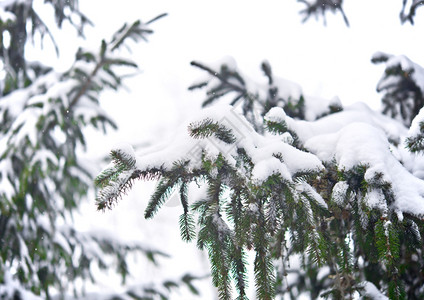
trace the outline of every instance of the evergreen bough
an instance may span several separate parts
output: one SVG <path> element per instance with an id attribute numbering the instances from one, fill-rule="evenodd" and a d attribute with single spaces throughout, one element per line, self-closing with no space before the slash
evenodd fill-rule
<path id="1" fill-rule="evenodd" d="M 422 270 L 424 266 L 423 251 L 424 218 L 421 213 L 402 209 L 397 198 L 401 196 L 389 178 L 400 174 L 386 174 L 365 160 L 347 168 L 337 157 L 327 160 L 317 158 L 313 145 L 305 144 L 304 133 L 299 126 L 317 126 L 321 120 L 339 119 L 345 112 L 339 102 L 322 100 L 321 114 L 315 114 L 315 120 L 307 113 L 311 99 L 296 91 L 287 97 L 284 87 L 287 82 L 274 78 L 269 63 L 261 64 L 269 85 L 263 92 L 260 86 L 247 81 L 232 62 L 222 64 L 218 71 L 197 62 L 191 64 L 210 74 L 210 79 L 194 85 L 189 89 L 204 88 L 207 96 L 202 105 L 210 107 L 202 118 L 189 124 L 188 133 L 192 138 L 180 134 L 174 143 L 186 145 L 187 153 L 183 153 L 171 163 L 166 157 L 166 153 L 176 153 L 180 148 L 172 144 L 157 153 L 138 156 L 129 148 L 122 147 L 124 160 L 111 153 L 114 161 L 109 184 L 100 186 L 96 204 L 100 210 L 109 207 L 121 197 L 121 191 L 135 179 L 160 179 L 159 183 L 148 204 L 144 217 L 152 218 L 175 191 L 179 193 L 183 212 L 179 220 L 182 239 L 189 242 L 197 236 L 197 247 L 207 250 L 211 266 L 213 284 L 217 287 L 220 299 L 247 299 L 247 287 L 248 253 L 253 253 L 254 282 L 257 299 L 272 299 L 281 294 L 287 294 L 294 300 L 304 291 L 314 298 L 349 299 L 360 293 L 367 297 L 372 289 L 393 299 L 418 299 L 424 296 Z M 190 204 L 190 183 L 206 187 L 203 196 Z M 387 133 L 387 143 L 391 147 L 402 147 L 398 139 Z M 211 104 L 222 98 L 233 106 L 223 106 Z M 385 118 L 374 112 L 371 118 Z M 244 124 L 244 130 L 230 124 Z M 289 265 L 298 260 L 300 267 Z M 161 163 L 156 161 L 156 157 L 162 157 Z M 193 223 L 197 214 L 197 228 Z M 236 287 L 236 297 L 231 285 Z M 264 168 L 273 172 L 261 172 Z M 101 181 L 103 172 L 96 180 Z M 293 275 L 297 279 L 288 281 Z"/>

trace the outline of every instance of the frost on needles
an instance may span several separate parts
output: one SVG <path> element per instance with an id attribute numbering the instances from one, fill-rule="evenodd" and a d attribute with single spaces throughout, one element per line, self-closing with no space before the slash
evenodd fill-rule
<path id="1" fill-rule="evenodd" d="M 148 204 L 144 217 L 152 218 L 172 194 L 178 194 L 181 202 L 180 230 L 182 238 L 188 242 L 197 238 L 198 248 L 207 250 L 211 264 L 212 282 L 218 289 L 220 299 L 247 299 L 248 269 L 253 267 L 257 299 L 271 299 L 281 294 L 287 294 L 294 299 L 303 293 L 314 299 L 320 296 L 344 299 L 357 294 L 387 296 L 392 299 L 417 298 L 424 296 L 424 279 L 420 272 L 424 266 L 423 252 L 424 214 L 424 159 L 411 151 L 422 152 L 423 117 L 410 105 L 406 105 L 401 114 L 393 116 L 387 108 L 383 113 L 371 110 L 364 102 L 343 108 L 338 98 L 322 99 L 305 95 L 297 84 L 274 76 L 269 64 L 265 61 L 261 66 L 265 76 L 263 82 L 253 82 L 241 73 L 231 57 L 210 66 L 197 62 L 191 64 L 206 72 L 206 77 L 189 88 L 206 90 L 204 110 L 177 130 L 174 140 L 158 148 L 147 149 L 139 156 L 128 146 L 118 147 L 111 151 L 112 163 L 95 179 L 99 189 L 97 204 L 99 209 L 110 208 L 137 179 L 158 179 L 159 183 Z M 402 57 L 385 57 L 377 54 L 388 70 L 413 68 L 416 75 L 408 77 L 415 85 L 404 85 L 402 80 L 390 80 L 396 87 L 385 84 L 387 76 L 403 76 L 402 73 L 386 72 L 378 88 L 387 92 L 384 102 L 394 108 L 403 99 L 396 96 L 397 91 L 423 86 L 419 66 Z M 189 195 L 203 190 L 201 197 L 194 200 Z M 415 96 L 405 101 L 422 101 Z M 255 257 L 249 265 L 248 253 Z M 413 120 L 411 130 L 406 126 Z"/>

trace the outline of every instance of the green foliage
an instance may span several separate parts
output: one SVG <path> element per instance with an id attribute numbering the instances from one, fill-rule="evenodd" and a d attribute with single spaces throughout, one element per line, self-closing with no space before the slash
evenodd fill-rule
<path id="1" fill-rule="evenodd" d="M 228 144 L 232 144 L 235 142 L 235 138 L 230 128 L 227 128 L 223 125 L 208 118 L 204 119 L 206 120 L 202 120 L 199 124 L 189 124 L 189 131 L 192 137 L 197 139 L 202 138 L 206 138 L 213 135 L 220 140 Z"/>
<path id="2" fill-rule="evenodd" d="M 180 228 L 181 236 L 184 241 L 188 242 L 192 241 L 195 236 L 195 223 L 192 214 L 189 213 L 189 207 L 187 189 L 188 191 L 188 185 L 185 181 L 181 184 L 180 191 L 180 195 L 181 203 L 183 207 L 184 211 L 182 215 L 181 214 L 179 222 Z"/>
<path id="3" fill-rule="evenodd" d="M 102 41 L 99 52 L 78 49 L 73 66 L 66 72 L 60 73 L 49 67 L 34 63 L 26 62 L 24 49 L 29 37 L 36 33 L 51 34 L 33 9 L 32 2 L 12 1 L 2 7 L 17 18 L 5 22 L 1 21 L 0 35 L 7 31 L 11 37 L 10 45 L 6 45 L 3 39 L 0 40 L 0 58 L 8 72 L 4 81 L 0 82 L 0 115 L 2 122 L 0 129 L 0 287 L 7 286 L 5 295 L 3 289 L 0 298 L 17 297 L 8 293 L 16 287 L 15 296 L 24 291 L 50 299 L 53 291 L 63 297 L 73 288 L 77 296 L 82 291 L 74 284 L 79 280 L 94 280 L 92 271 L 95 264 L 101 269 L 115 268 L 124 281 L 129 272 L 126 257 L 129 253 L 140 252 L 153 261 L 165 254 L 138 243 L 127 245 L 111 237 L 92 232 L 82 233 L 73 228 L 73 214 L 90 189 L 92 176 L 90 164 L 78 155 L 85 145 L 84 129 L 91 126 L 104 131 L 109 127 L 116 128 L 115 122 L 100 108 L 99 93 L 108 88 L 119 89 L 121 85 L 123 67 L 133 69 L 138 66 L 129 59 L 119 55 L 120 47 L 125 46 L 128 38 L 137 40 L 152 32 L 147 25 L 139 21 L 121 28 L 110 42 Z M 44 1 L 54 8 L 58 28 L 65 22 L 71 22 L 81 35 L 83 27 L 90 21 L 78 10 L 77 1 Z M 127 171 L 136 163 L 122 153 L 114 152 L 113 157 L 120 171 Z M 101 175 L 97 184 L 105 186 L 120 178 L 114 177 L 112 169 Z"/>
<path id="4" fill-rule="evenodd" d="M 387 65 L 385 72 L 377 87 L 377 92 L 384 92 L 384 95 L 382 99 L 383 109 L 383 113 L 401 121 L 408 127 L 411 125 L 412 121 L 424 104 L 424 98 L 423 93 L 413 74 L 420 71 L 422 68 L 412 62 L 407 58 L 401 56 L 397 57 L 383 53 L 378 53 L 371 59 L 374 64 L 385 62 Z M 398 58 L 396 61 L 392 62 L 390 60 Z"/>
<path id="5" fill-rule="evenodd" d="M 171 178 L 161 179 L 160 181 L 155 192 L 154 193 L 151 198 L 145 212 L 145 218 L 152 218 L 154 215 L 158 210 L 165 202 L 171 194 L 173 192 L 174 188 L 178 183 L 179 182 L 174 179 L 176 178 L 169 179 Z M 172 171 L 178 171 L 178 166 L 177 168 Z"/>
<path id="6" fill-rule="evenodd" d="M 371 166 L 364 162 L 348 168 L 338 165 L 336 160 L 325 162 L 321 169 L 299 169 L 288 174 L 275 172 L 259 180 L 255 175 L 255 169 L 261 161 L 253 153 L 261 153 L 261 158 L 286 166 L 289 162 L 284 146 L 300 155 L 308 154 L 292 123 L 297 119 L 303 119 L 303 111 L 309 107 L 303 104 L 303 96 L 296 102 L 282 102 L 248 95 L 265 95 L 259 91 L 248 91 L 246 81 L 239 71 L 224 64 L 218 72 L 198 63 L 191 63 L 208 73 L 217 90 L 207 81 L 190 87 L 207 89 L 206 106 L 231 92 L 236 94 L 232 104 L 237 109 L 237 101 L 253 101 L 251 106 L 243 105 L 241 112 L 256 131 L 247 130 L 241 134 L 236 126 L 230 128 L 223 124 L 229 117 L 224 113 L 221 120 L 208 118 L 189 124 L 188 133 L 202 150 L 173 162 L 172 166 L 161 165 L 160 172 L 147 165 L 140 164 L 130 171 L 145 175 L 137 178 L 160 178 L 159 183 L 147 206 L 145 217 L 152 217 L 174 191 L 179 191 L 183 212 L 180 218 L 181 237 L 186 241 L 193 240 L 196 232 L 193 219 L 197 215 L 197 246 L 208 251 L 213 283 L 218 289 L 220 299 L 246 299 L 247 275 L 249 268 L 253 268 L 257 299 L 272 299 L 284 294 L 295 300 L 302 292 L 313 298 L 349 299 L 364 291 L 364 283 L 372 284 L 392 299 L 418 298 L 424 296 L 417 282 L 424 283 L 419 271 L 423 266 L 423 220 L 408 213 L 401 214 L 392 207 L 396 200 L 396 193 L 384 174 L 370 171 Z M 265 136 L 272 145 L 272 136 L 284 141 L 277 150 L 264 154 L 264 148 L 254 142 Z M 207 186 L 202 198 L 190 204 L 189 183 Z M 276 85 L 269 64 L 263 62 L 262 67 L 269 84 L 267 91 Z M 207 140 L 213 142 L 220 139 L 225 145 L 217 153 L 200 142 Z M 119 169 L 120 162 L 114 161 L 113 174 L 119 177 L 126 172 Z M 100 195 L 112 185 L 97 184 L 101 187 Z M 292 260 L 301 262 L 299 267 L 289 267 Z M 289 273 L 297 277 L 292 283 L 288 281 Z M 271 109 L 284 106 L 284 113 Z M 253 253 L 253 261 L 247 259 L 247 253 Z M 170 152 L 175 151 L 170 144 Z M 254 114 L 257 107 L 259 114 Z"/>
<path id="7" fill-rule="evenodd" d="M 403 4 L 401 13 L 400 14 L 400 18 L 402 23 L 409 21 L 413 26 L 414 23 L 414 19 L 417 9 L 424 4 L 424 1 L 420 0 L 415 0 L 411 1 L 407 0 L 403 0 Z M 409 5 L 409 10 L 408 8 Z"/>
<path id="8" fill-rule="evenodd" d="M 1 94 L 6 95 L 21 87 L 27 87 L 36 79 L 39 72 L 44 72 L 47 67 L 27 62 L 25 58 L 25 47 L 28 38 L 32 38 L 37 34 L 40 34 L 42 43 L 46 34 L 53 43 L 57 53 L 59 50 L 55 40 L 49 28 L 40 17 L 31 2 L 11 1 L 3 7 L 6 11 L 11 13 L 15 16 L 14 20 L 0 20 L 0 36 L 7 32 L 10 36 L 10 45 L 5 45 L 3 37 L 0 43 L 0 55 L 6 66 L 7 77 L 2 87 Z M 90 20 L 78 9 L 78 0 L 62 1 L 57 1 L 47 0 L 44 2 L 53 7 L 57 25 L 60 29 L 64 21 L 70 23 L 77 31 L 79 35 L 83 36 L 84 27 L 91 24 Z"/>
<path id="9" fill-rule="evenodd" d="M 87 299 L 85 300 L 94 299 L 123 300 L 131 299 L 138 300 L 157 300 L 155 299 L 166 300 L 173 299 L 173 291 L 183 289 L 187 289 L 194 295 L 200 295 L 200 291 L 196 286 L 196 282 L 204 279 L 204 277 L 200 277 L 189 274 L 185 274 L 178 278 L 165 280 L 161 282 L 134 286 L 121 293 L 93 293 L 83 298 L 68 298 L 71 299 Z"/>
<path id="10" fill-rule="evenodd" d="M 224 156 L 220 154 L 216 157 L 201 156 L 198 167 L 188 166 L 188 162 L 177 162 L 168 170 L 162 170 L 160 180 L 156 190 L 152 196 L 146 209 L 145 216 L 149 218 L 160 208 L 175 188 L 180 185 L 180 196 L 184 212 L 180 219 L 180 226 L 183 240 L 192 240 L 194 233 L 191 211 L 197 214 L 199 230 L 197 236 L 197 243 L 200 249 L 207 249 L 210 258 L 213 283 L 218 287 L 219 294 L 221 299 L 232 299 L 231 280 L 233 280 L 237 289 L 239 299 L 244 299 L 246 295 L 247 277 L 247 263 L 245 255 L 246 249 L 253 249 L 256 254 L 254 265 L 257 294 L 262 299 L 273 299 L 275 292 L 275 272 L 272 260 L 271 246 L 287 229 L 287 224 L 293 222 L 288 219 L 278 220 L 275 215 L 284 216 L 291 213 L 284 210 L 288 208 L 303 213 L 303 209 L 298 209 L 293 202 L 301 203 L 309 208 L 309 221 L 316 226 L 313 217 L 313 209 L 319 209 L 314 195 L 304 191 L 299 195 L 294 185 L 276 175 L 269 177 L 264 183 L 265 188 L 261 188 L 254 180 L 241 174 L 229 164 Z M 192 204 L 191 209 L 187 204 L 187 182 L 205 182 L 208 187 L 205 198 Z M 222 125 L 206 120 L 203 124 L 189 126 L 189 132 L 203 132 L 204 138 L 213 134 L 207 130 L 218 130 Z M 244 149 L 239 148 L 236 160 L 243 164 L 252 160 Z M 322 238 L 318 239 L 306 233 L 305 228 L 300 226 L 296 229 L 315 242 L 314 247 L 323 247 Z M 122 177 L 125 172 L 116 168 L 116 176 Z M 99 191 L 100 197 L 104 197 L 103 191 L 112 187 L 107 186 Z M 230 198 L 224 197 L 225 191 L 231 191 Z M 281 205 L 275 206 L 276 197 Z M 115 166 L 120 164 L 115 162 Z M 277 193 L 281 190 L 282 194 Z"/>
<path id="11" fill-rule="evenodd" d="M 267 79 L 266 89 L 254 82 L 251 82 L 243 76 L 236 66 L 234 62 L 229 61 L 222 64 L 219 70 L 212 69 L 199 62 L 194 61 L 190 64 L 210 74 L 210 79 L 191 85 L 188 90 L 200 89 L 202 88 L 206 89 L 206 98 L 201 105 L 204 107 L 209 106 L 219 100 L 227 101 L 231 98 L 230 105 L 234 106 L 235 110 L 240 110 L 245 117 L 251 124 L 257 132 L 263 133 L 264 129 L 263 118 L 273 107 L 282 107 L 287 115 L 293 118 L 297 119 L 306 120 L 305 112 L 308 108 L 305 98 L 301 91 L 299 93 L 294 93 L 288 89 L 286 85 L 293 85 L 293 90 L 300 89 L 297 85 L 280 78 L 273 76 L 270 64 L 266 60 L 261 64 L 261 68 Z M 330 103 L 319 117 L 323 117 L 329 114 L 341 111 L 342 107 L 336 103 Z M 286 131 L 283 123 L 281 128 L 273 127 L 278 125 L 267 121 L 264 125 L 271 126 L 267 129 Z M 290 133 L 295 135 L 295 133 L 289 131 Z"/>
<path id="12" fill-rule="evenodd" d="M 343 0 L 316 0 L 312 1 L 304 0 L 297 0 L 305 5 L 307 7 L 303 9 L 300 13 L 304 15 L 303 22 L 305 22 L 312 16 L 317 16 L 322 15 L 325 25 L 326 23 L 325 15 L 327 11 L 331 11 L 332 13 L 339 12 L 342 14 L 346 26 L 349 26 L 349 22 L 347 18 L 343 9 Z"/>
<path id="13" fill-rule="evenodd" d="M 158 168 L 154 168 L 147 171 L 140 171 L 135 168 L 136 159 L 133 153 L 129 153 L 118 149 L 116 150 L 112 150 L 110 155 L 114 163 L 112 166 L 105 169 L 95 178 L 94 182 L 101 190 L 98 194 L 96 201 L 98 210 L 104 210 L 107 208 L 111 209 L 116 201 L 132 186 L 134 180 L 142 178 L 145 179 L 155 179 L 159 178 L 163 171 Z M 162 183 L 160 188 L 164 188 L 164 183 Z"/>
<path id="14" fill-rule="evenodd" d="M 421 152 L 424 150 L 424 122 L 419 122 L 419 132 L 413 135 L 409 136 L 406 140 L 406 145 L 409 150 L 416 153 Z"/>
<path id="15" fill-rule="evenodd" d="M 298 0 L 298 2 L 303 3 L 306 7 L 299 12 L 303 15 L 303 22 L 306 22 L 309 18 L 314 17 L 318 18 L 322 17 L 324 21 L 324 24 L 326 24 L 326 14 L 329 12 L 335 13 L 339 12 L 342 16 L 346 26 L 349 26 L 349 22 L 343 8 L 344 0 Z M 414 24 L 414 19 L 417 9 L 424 4 L 424 1 L 420 0 L 402 0 L 402 7 L 401 11 L 399 15 L 401 23 L 410 22 L 410 24 Z M 365 5 L 363 9 L 366 9 Z"/>

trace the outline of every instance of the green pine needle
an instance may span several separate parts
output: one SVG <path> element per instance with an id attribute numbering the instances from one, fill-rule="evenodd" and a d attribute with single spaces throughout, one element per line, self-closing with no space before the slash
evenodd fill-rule
<path id="1" fill-rule="evenodd" d="M 280 135 L 286 132 L 287 132 L 288 128 L 286 122 L 284 121 L 279 122 L 271 121 L 266 121 L 265 126 L 266 130 L 273 134 Z"/>
<path id="2" fill-rule="evenodd" d="M 256 249 L 256 255 L 254 263 L 255 282 L 256 290 L 256 294 L 258 299 L 265 300 L 269 300 L 274 299 L 275 295 L 275 280 L 274 267 L 267 252 L 265 248 Z"/>
<path id="3" fill-rule="evenodd" d="M 180 216 L 179 221 L 179 223 L 181 236 L 183 241 L 188 242 L 192 241 L 194 239 L 195 235 L 195 223 L 192 215 L 188 213 L 184 213 Z"/>
<path id="4" fill-rule="evenodd" d="M 159 183 L 149 202 L 144 215 L 146 219 L 151 218 L 155 215 L 158 210 L 165 202 L 172 193 L 177 182 L 171 180 L 166 178 L 167 179 L 162 179 Z"/>
<path id="5" fill-rule="evenodd" d="M 190 136 L 197 139 L 203 138 L 207 138 L 213 135 L 217 138 L 228 144 L 232 144 L 237 140 L 233 134 L 231 129 L 225 127 L 225 126 L 218 123 L 209 118 L 197 123 L 190 123 L 189 128 Z"/>
<path id="6" fill-rule="evenodd" d="M 133 168 L 136 162 L 136 158 L 134 156 L 127 152 L 120 149 L 116 149 L 111 151 L 110 155 L 113 161 L 117 167 L 118 169 L 129 170 Z"/>
<path id="7" fill-rule="evenodd" d="M 117 171 L 115 167 L 111 167 L 104 170 L 95 178 L 94 182 L 96 186 L 102 188 L 108 185 L 113 179 L 117 175 Z"/>

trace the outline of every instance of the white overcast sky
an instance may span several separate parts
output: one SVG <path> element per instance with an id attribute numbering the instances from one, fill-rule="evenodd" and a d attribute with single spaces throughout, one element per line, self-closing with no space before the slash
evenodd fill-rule
<path id="1" fill-rule="evenodd" d="M 380 96 L 374 90 L 384 69 L 382 65 L 373 65 L 370 61 L 372 54 L 378 51 L 396 54 L 404 54 L 417 63 L 424 66 L 424 8 L 419 9 L 414 27 L 408 24 L 400 25 L 399 16 L 402 0 L 345 0 L 345 10 L 350 22 L 350 28 L 346 27 L 340 14 L 327 14 L 327 26 L 320 20 L 311 19 L 303 24 L 299 12 L 303 6 L 295 0 L 271 0 L 259 1 L 223 0 L 205 1 L 193 0 L 171 1 L 122 0 L 118 1 L 80 0 L 80 8 L 95 23 L 95 27 L 87 29 L 88 44 L 97 47 L 101 39 L 109 36 L 124 23 L 139 19 L 146 21 L 164 12 L 170 14 L 151 26 L 155 33 L 149 38 L 149 42 L 134 46 L 133 57 L 140 65 L 143 74 L 129 81 L 130 92 L 106 95 L 102 98 L 119 99 L 119 106 L 117 100 L 105 101 L 106 109 L 111 109 L 123 127 L 127 121 L 143 118 L 152 126 L 166 126 L 157 119 L 173 122 L 184 119 L 185 115 L 192 112 L 191 107 L 197 107 L 203 98 L 201 94 L 191 94 L 186 88 L 202 73 L 189 65 L 190 60 L 213 61 L 229 55 L 235 58 L 240 69 L 251 78 L 261 78 L 260 63 L 265 59 L 270 62 L 275 75 L 294 81 L 301 85 L 305 94 L 326 97 L 338 96 L 344 104 L 362 101 L 378 109 Z M 67 34 L 57 37 L 59 44 L 68 44 L 63 50 L 59 62 L 73 61 L 74 50 Z M 137 133 L 148 136 L 151 129 L 146 131 L 139 126 Z M 128 128 L 122 137 L 134 136 L 135 132 Z"/>
<path id="2" fill-rule="evenodd" d="M 105 36 L 116 28 L 124 21 L 132 21 L 138 18 L 146 21 L 160 13 L 166 12 L 170 15 L 151 26 L 155 31 L 148 44 L 141 45 L 144 50 L 140 55 L 141 66 L 148 78 L 151 73 L 161 73 L 163 88 L 180 89 L 185 90 L 186 86 L 178 86 L 185 83 L 181 78 L 190 77 L 192 71 L 189 62 L 194 59 L 205 61 L 215 60 L 227 55 L 233 56 L 237 61 L 239 66 L 251 76 L 260 75 L 259 65 L 264 58 L 271 63 L 275 74 L 297 82 L 303 87 L 306 93 L 327 96 L 337 95 L 346 103 L 358 101 L 375 101 L 377 97 L 374 90 L 383 68 L 370 64 L 371 55 L 376 51 L 384 51 L 397 54 L 404 54 L 419 63 L 423 63 L 424 44 L 422 38 L 424 31 L 424 10 L 418 12 L 415 27 L 408 24 L 401 25 L 398 17 L 402 0 L 345 0 L 345 9 L 351 25 L 348 29 L 344 24 L 341 15 L 328 15 L 327 26 L 323 25 L 322 20 L 312 19 L 303 25 L 298 12 L 304 6 L 295 0 L 237 1 L 224 1 L 220 0 L 208 1 L 139 1 L 123 0 L 117 1 L 81 0 L 81 7 L 94 21 L 98 26 L 94 28 L 97 32 L 103 32 Z"/>
<path id="3" fill-rule="evenodd" d="M 143 73 L 129 83 L 131 93 L 122 95 L 119 106 L 124 110 L 128 105 L 135 106 L 125 120 L 139 117 L 149 119 L 160 114 L 166 120 L 182 120 L 193 105 L 197 106 L 202 99 L 202 94 L 192 95 L 187 90 L 188 85 L 202 73 L 189 65 L 190 60 L 213 61 L 229 55 L 235 58 L 241 70 L 253 78 L 261 78 L 260 63 L 265 59 L 271 63 L 274 74 L 299 83 L 306 94 L 325 97 L 338 96 L 344 104 L 362 101 L 378 109 L 380 96 L 375 92 L 375 87 L 384 69 L 382 65 L 374 65 L 369 61 L 373 53 L 379 51 L 396 54 L 404 54 L 417 63 L 424 65 L 424 8 L 418 13 L 414 27 L 408 24 L 400 25 L 399 16 L 402 0 L 345 0 L 345 10 L 350 22 L 350 28 L 346 27 L 340 14 L 328 14 L 326 27 L 321 20 L 312 19 L 302 24 L 299 10 L 304 6 L 295 0 L 235 1 L 216 0 L 212 1 L 140 1 L 122 0 L 118 1 L 80 0 L 80 7 L 97 25 L 87 33 L 91 41 L 107 36 L 123 23 L 140 19 L 146 21 L 165 11 L 170 15 L 151 25 L 155 32 L 149 39 L 149 43 L 142 43 L 133 53 Z M 145 131 L 140 128 L 136 131 L 149 136 L 149 130 Z M 180 106 L 186 107 L 182 111 L 175 108 Z M 153 119 L 151 124 L 161 125 Z M 128 135 L 133 136 L 131 129 Z"/>

